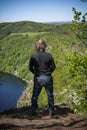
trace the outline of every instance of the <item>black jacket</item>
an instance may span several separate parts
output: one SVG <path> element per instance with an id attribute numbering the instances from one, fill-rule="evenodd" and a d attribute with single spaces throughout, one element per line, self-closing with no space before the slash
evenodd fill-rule
<path id="1" fill-rule="evenodd" d="M 31 59 L 30 57 L 29 65 L 29 69 L 33 74 L 37 76 L 42 75 L 52 75 L 50 74 L 54 71 L 55 67 L 54 59 L 53 58 L 50 54 L 46 52 L 41 51 L 39 52 L 38 52 L 32 55 Z"/>

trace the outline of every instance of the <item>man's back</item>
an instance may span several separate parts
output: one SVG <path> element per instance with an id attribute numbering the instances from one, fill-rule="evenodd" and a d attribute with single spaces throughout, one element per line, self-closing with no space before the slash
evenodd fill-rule
<path id="1" fill-rule="evenodd" d="M 32 70 L 34 68 L 34 74 L 37 75 L 51 75 L 51 74 L 55 68 L 55 66 L 54 61 L 52 57 L 49 53 L 42 51 L 35 53 L 32 57 L 30 61 L 31 67 Z M 32 67 L 33 65 L 33 68 Z"/>

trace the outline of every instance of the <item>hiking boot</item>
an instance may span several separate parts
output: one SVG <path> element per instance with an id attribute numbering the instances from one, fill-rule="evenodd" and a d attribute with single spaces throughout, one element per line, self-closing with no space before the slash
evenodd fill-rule
<path id="1" fill-rule="evenodd" d="M 32 109 L 32 116 L 35 116 L 36 115 L 36 111 Z"/>
<path id="2" fill-rule="evenodd" d="M 54 111 L 49 111 L 49 116 L 53 116 L 54 115 Z"/>

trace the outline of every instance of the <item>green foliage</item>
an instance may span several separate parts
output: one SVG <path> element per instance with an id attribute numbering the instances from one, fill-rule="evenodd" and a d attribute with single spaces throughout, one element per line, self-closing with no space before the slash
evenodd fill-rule
<path id="1" fill-rule="evenodd" d="M 74 108 L 74 112 L 77 113 L 81 113 L 79 114 L 83 113 L 83 109 L 85 113 L 87 109 L 87 104 L 85 104 L 87 101 L 85 99 L 85 93 L 83 87 L 81 90 L 81 86 L 79 89 L 77 85 L 77 87 L 72 87 L 74 88 L 73 90 L 71 86 L 68 86 L 67 89 L 64 94 L 65 100 L 67 103 L 68 104 L 70 105 L 73 110 Z"/>
<path id="2" fill-rule="evenodd" d="M 74 89 L 73 91 L 69 91 L 68 95 L 69 99 L 68 102 L 72 102 L 71 105 L 74 109 L 75 112 L 80 112 L 81 114 L 84 108 L 84 112 L 87 116 L 86 110 L 87 110 L 86 98 L 87 99 L 86 95 L 87 83 L 87 26 L 86 17 L 87 13 L 85 13 L 81 18 L 82 13 L 81 12 L 77 12 L 75 8 L 73 8 L 74 16 L 74 20 L 73 20 L 71 25 L 72 29 L 76 35 L 78 39 L 79 43 L 75 42 L 74 45 L 72 43 L 72 51 L 68 54 L 66 56 L 66 63 L 69 71 L 71 75 L 71 79 L 72 83 L 71 84 Z"/>
<path id="3" fill-rule="evenodd" d="M 84 55 L 84 56 L 76 54 L 75 52 L 70 53 L 72 54 L 67 55 L 67 56 L 66 60 L 67 58 L 67 63 L 69 67 L 69 71 L 71 72 L 72 76 L 78 76 L 80 74 L 81 76 L 81 74 L 85 76 L 86 78 L 87 70 L 87 54 Z"/>
<path id="4" fill-rule="evenodd" d="M 72 10 L 74 14 L 74 20 L 72 21 L 72 25 L 71 25 L 74 32 L 78 37 L 81 41 L 83 43 L 87 46 L 87 22 L 86 18 L 87 14 L 86 12 L 83 16 L 81 12 L 76 11 L 76 10 L 74 7 Z"/>

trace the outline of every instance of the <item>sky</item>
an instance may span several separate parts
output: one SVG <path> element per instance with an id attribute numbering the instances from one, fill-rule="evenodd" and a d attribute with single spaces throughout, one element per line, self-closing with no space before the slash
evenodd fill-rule
<path id="1" fill-rule="evenodd" d="M 72 7 L 75 7 L 77 11 L 81 11 L 84 15 L 87 11 L 87 0 L 86 1 L 86 2 L 82 2 L 82 0 L 0 0 L 0 23 L 7 22 L 25 21 L 44 22 L 48 22 L 63 21 L 72 21 L 73 17 Z"/>

